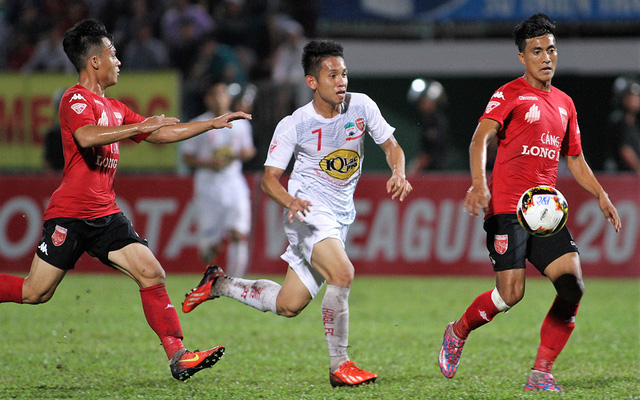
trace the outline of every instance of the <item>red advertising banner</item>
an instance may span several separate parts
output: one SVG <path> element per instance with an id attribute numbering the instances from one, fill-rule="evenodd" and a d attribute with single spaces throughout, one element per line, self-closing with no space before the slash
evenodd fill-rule
<path id="1" fill-rule="evenodd" d="M 411 178 L 414 190 L 404 202 L 391 200 L 385 189 L 387 175 L 368 174 L 361 179 L 356 194 L 357 219 L 351 227 L 346 247 L 357 274 L 402 275 L 492 275 L 481 218 L 468 215 L 461 206 L 470 180 L 466 174 L 431 175 Z M 197 253 L 197 237 L 195 226 L 198 215 L 192 203 L 192 182 L 190 177 L 146 175 L 122 175 L 115 178 L 119 206 L 132 221 L 138 233 L 149 241 L 149 246 L 168 273 L 201 272 L 202 266 Z M 617 234 L 603 217 L 595 198 L 584 191 L 570 178 L 560 178 L 558 188 L 568 200 L 570 212 L 568 224 L 579 247 L 585 276 L 614 277 L 640 277 L 640 180 L 634 176 L 604 175 L 599 177 L 622 217 L 623 229 Z M 49 197 L 61 180 L 58 176 L 10 176 L 0 176 L 0 271 L 27 273 L 42 231 L 42 216 Z M 247 175 L 253 195 L 253 228 L 250 273 L 284 274 L 287 265 L 280 258 L 287 244 L 282 227 L 282 209 L 259 190 L 260 175 Z M 111 270 L 85 254 L 76 266 L 77 272 L 105 272 Z"/>

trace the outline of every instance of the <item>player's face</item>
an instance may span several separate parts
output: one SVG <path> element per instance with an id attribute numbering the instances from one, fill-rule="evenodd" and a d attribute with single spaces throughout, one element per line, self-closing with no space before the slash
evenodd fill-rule
<path id="1" fill-rule="evenodd" d="M 105 88 L 116 84 L 118 79 L 120 62 L 116 56 L 116 50 L 112 42 L 106 38 L 102 39 L 104 46 L 98 58 L 99 63 L 99 67 L 98 71 L 101 85 Z"/>
<path id="2" fill-rule="evenodd" d="M 557 64 L 557 59 L 558 55 L 554 35 L 550 34 L 546 34 L 535 38 L 526 39 L 526 46 L 523 52 L 519 54 L 520 61 L 525 67 L 525 79 L 533 86 L 541 89 L 548 88 L 554 75 Z"/>
<path id="3" fill-rule="evenodd" d="M 326 57 L 322 62 L 322 67 L 317 77 L 307 76 L 307 82 L 311 89 L 315 91 L 314 98 L 316 102 L 324 103 L 334 108 L 339 107 L 345 99 L 348 81 L 347 73 L 348 73 L 343 57 Z"/>

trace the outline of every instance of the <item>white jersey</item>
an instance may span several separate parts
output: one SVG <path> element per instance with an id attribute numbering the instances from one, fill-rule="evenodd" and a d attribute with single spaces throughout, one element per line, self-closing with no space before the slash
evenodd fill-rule
<path id="1" fill-rule="evenodd" d="M 239 154 L 242 149 L 253 147 L 252 127 L 249 121 L 240 119 L 232 122 L 233 128 L 213 129 L 182 142 L 181 147 L 181 153 L 191 155 L 197 157 L 201 161 L 212 161 L 214 153 L 229 154 Z M 234 180 L 244 180 L 242 173 L 242 163 L 239 159 L 235 159 L 223 169 L 216 171 L 209 168 L 199 168 L 195 171 L 194 184 L 196 191 L 201 187 L 219 184 L 227 183 Z M 212 119 L 216 117 L 212 112 L 207 112 L 191 120 L 192 122 Z"/>
<path id="2" fill-rule="evenodd" d="M 377 144 L 381 144 L 390 138 L 395 130 L 382 116 L 376 103 L 365 94 L 357 93 L 348 93 L 342 106 L 341 112 L 333 118 L 327 119 L 316 113 L 311 102 L 295 111 L 292 115 L 285 117 L 277 126 L 269 148 L 267 159 L 264 165 L 282 169 L 286 169 L 292 156 L 295 160 L 287 191 L 296 198 L 299 191 L 309 195 L 315 201 L 321 201 L 334 212 L 340 223 L 351 224 L 355 218 L 355 209 L 353 197 L 357 182 L 361 174 L 364 155 L 364 143 L 365 133 L 369 134 Z"/>

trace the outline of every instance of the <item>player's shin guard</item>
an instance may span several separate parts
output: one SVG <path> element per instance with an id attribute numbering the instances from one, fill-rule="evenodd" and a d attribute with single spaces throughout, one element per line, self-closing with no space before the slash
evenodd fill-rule
<path id="1" fill-rule="evenodd" d="M 269 311 L 277 315 L 276 300 L 282 286 L 277 283 L 269 280 L 262 279 L 260 280 L 250 280 L 225 276 L 223 279 L 218 279 L 212 288 L 211 292 L 211 296 L 223 296 L 232 298 L 252 307 L 264 312 Z"/>
<path id="2" fill-rule="evenodd" d="M 499 313 L 508 309 L 509 308 L 500 307 L 504 310 L 499 309 L 494 300 L 495 295 L 493 293 L 498 291 L 494 289 L 494 291 L 490 291 L 483 293 L 477 297 L 467 309 L 459 320 L 454 324 L 453 329 L 454 332 L 457 337 L 464 340 L 468 337 L 471 331 L 476 329 L 491 321 Z M 504 306 L 508 307 L 505 302 Z M 500 297 L 498 293 L 498 298 Z"/>
<path id="3" fill-rule="evenodd" d="M 323 323 L 331 364 L 331 372 L 337 370 L 341 364 L 349 359 L 347 353 L 349 329 L 349 315 L 348 300 L 350 288 L 333 285 L 328 285 L 321 306 Z"/>
<path id="4" fill-rule="evenodd" d="M 555 300 L 543 322 L 540 333 L 541 341 L 533 368 L 535 370 L 547 373 L 551 371 L 554 361 L 563 349 L 569 338 L 575 326 L 575 318 L 579 304 L 574 304 L 567 301 L 556 295 Z"/>
<path id="5" fill-rule="evenodd" d="M 183 335 L 177 313 L 169 298 L 164 284 L 139 289 L 144 313 L 150 327 L 159 337 L 169 360 L 178 351 L 185 348 L 182 342 Z"/>
<path id="6" fill-rule="evenodd" d="M 0 274 L 0 303 L 4 302 L 23 303 L 22 295 L 22 291 L 23 283 L 25 278 L 4 274 Z"/>

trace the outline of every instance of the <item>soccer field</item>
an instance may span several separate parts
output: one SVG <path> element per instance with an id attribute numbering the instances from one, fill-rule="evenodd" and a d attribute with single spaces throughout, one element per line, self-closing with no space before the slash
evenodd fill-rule
<path id="1" fill-rule="evenodd" d="M 404 399 L 503 399 L 540 398 L 585 399 L 640 399 L 640 280 L 586 279 L 586 293 L 578 314 L 575 332 L 554 366 L 554 375 L 566 393 L 523 393 L 523 387 L 534 359 L 539 339 L 539 327 L 555 295 L 551 284 L 542 279 L 529 279 L 523 302 L 473 333 L 466 345 L 456 377 L 450 380 L 441 375 L 436 361 L 446 323 L 458 317 L 479 292 L 493 288 L 492 278 L 356 277 L 350 296 L 350 356 L 358 365 L 379 375 L 376 384 L 354 388 L 331 388 L 328 377 L 328 358 L 320 315 L 320 298 L 315 299 L 299 317 L 288 319 L 261 313 L 226 297 L 205 303 L 187 316 L 179 311 L 187 347 L 205 349 L 224 343 L 228 352 L 212 369 L 202 371 L 185 383 L 173 379 L 158 339 L 145 322 L 136 283 L 121 275 L 85 275 L 72 272 L 65 278 L 51 302 L 37 306 L 0 304 L 2 335 L 0 363 L 0 399 Z M 195 275 L 169 275 L 166 286 L 177 309 L 185 292 L 201 278 Z"/>

